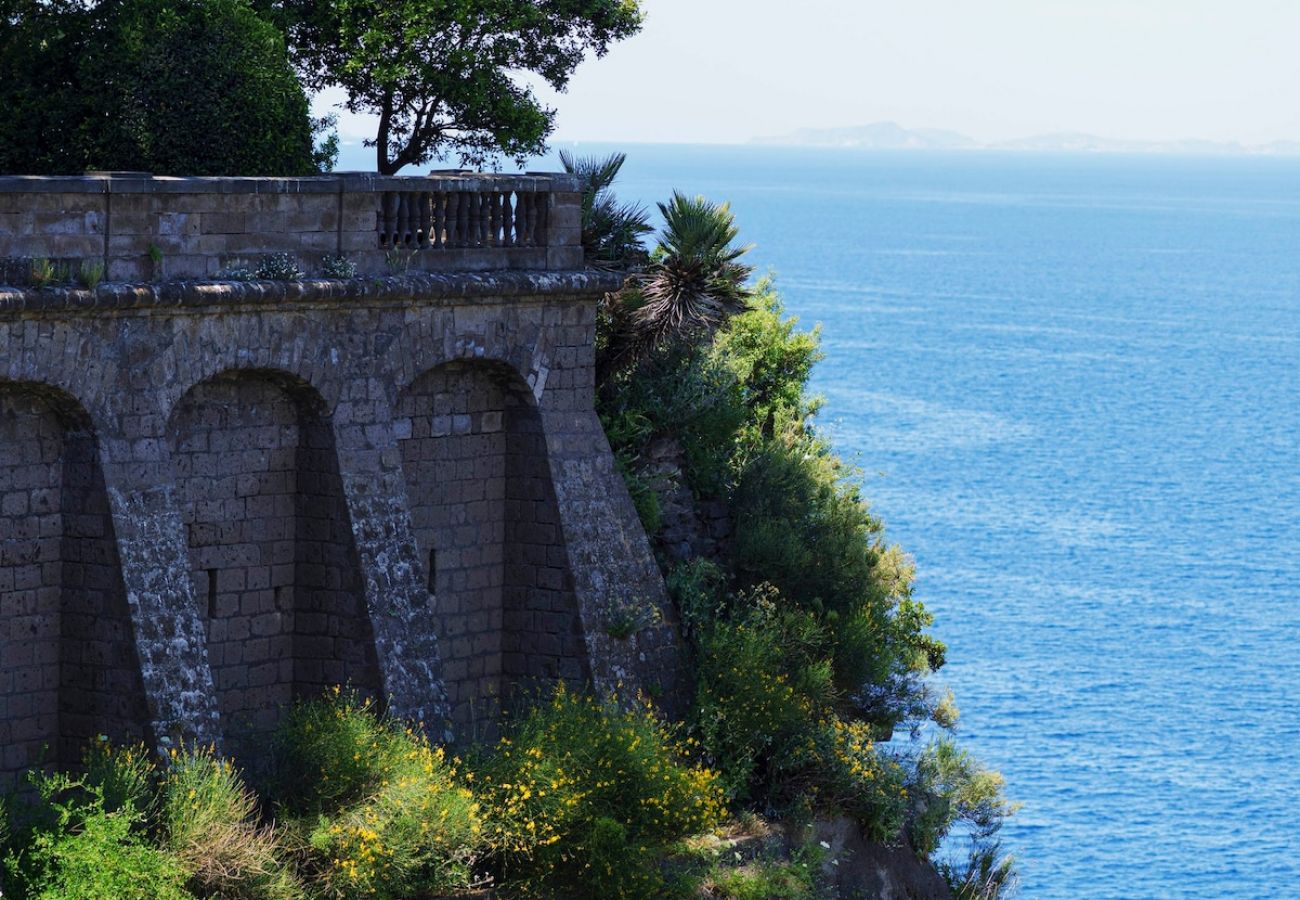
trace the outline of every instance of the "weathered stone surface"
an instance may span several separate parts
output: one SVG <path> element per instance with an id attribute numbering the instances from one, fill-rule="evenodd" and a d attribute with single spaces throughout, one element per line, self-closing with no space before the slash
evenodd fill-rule
<path id="1" fill-rule="evenodd" d="M 55 259 L 73 279 L 84 265 L 101 265 L 109 281 L 211 279 L 227 268 L 255 268 L 263 256 L 289 252 L 309 274 L 320 274 L 325 256 L 347 256 L 361 273 L 378 275 L 417 271 L 566 270 L 582 268 L 579 186 L 575 176 L 562 173 L 510 176 L 464 173 L 385 177 L 356 173 L 305 178 L 173 178 L 111 174 L 64 177 L 0 176 L 0 260 Z M 0 283 L 25 273 L 25 266 L 0 264 Z"/>
<path id="2" fill-rule="evenodd" d="M 97 290 L 0 291 L 0 735 L 6 748 L 0 771 L 13 775 L 48 743 L 63 757 L 92 734 L 215 741 L 254 761 L 289 700 L 343 680 L 381 695 L 394 713 L 424 722 L 440 737 L 484 731 L 498 702 L 525 685 L 564 679 L 670 692 L 677 676 L 676 644 L 662 582 L 592 407 L 595 300 L 612 279 L 585 272 L 496 272 L 324 281 L 100 286 Z M 642 604 L 645 626 L 624 641 L 608 635 L 608 610 L 613 602 Z"/>
<path id="3" fill-rule="evenodd" d="M 845 817 L 817 820 L 812 829 L 812 838 L 826 847 L 826 857 L 821 869 L 821 886 L 828 896 L 849 898 L 862 897 L 877 900 L 949 900 L 951 892 L 932 864 L 919 858 L 911 847 L 906 845 L 890 846 L 868 842 L 855 822 Z"/>
<path id="4" fill-rule="evenodd" d="M 723 500 L 699 500 L 690 489 L 685 476 L 685 451 L 674 436 L 662 436 L 651 441 L 637 467 L 636 473 L 644 479 L 655 493 L 660 506 L 662 525 L 655 539 L 656 549 L 670 560 L 679 562 L 699 558 L 721 562 L 731 534 L 732 526 L 730 512 Z"/>

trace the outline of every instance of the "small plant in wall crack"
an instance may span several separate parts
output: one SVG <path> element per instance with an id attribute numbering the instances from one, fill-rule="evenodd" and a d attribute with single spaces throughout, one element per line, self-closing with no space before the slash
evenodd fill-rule
<path id="1" fill-rule="evenodd" d="M 403 275 L 409 273 L 413 259 L 419 249 L 407 249 L 400 247 L 392 247 L 385 255 L 386 267 L 391 275 Z"/>
<path id="2" fill-rule="evenodd" d="M 288 281 L 304 278 L 305 274 L 298 265 L 298 259 L 291 253 L 284 252 L 272 254 L 263 257 L 255 272 L 257 278 L 271 280 L 281 280 Z"/>
<path id="3" fill-rule="evenodd" d="M 357 273 L 357 265 L 345 256 L 326 255 L 321 262 L 324 275 L 330 278 L 347 279 L 354 278 Z"/>
<path id="4" fill-rule="evenodd" d="M 102 280 L 105 273 L 104 262 L 87 260 L 82 263 L 78 273 L 78 280 L 82 287 L 89 291 L 95 291 Z"/>
<path id="5" fill-rule="evenodd" d="M 639 596 L 610 596 L 606 601 L 604 610 L 605 630 L 609 635 L 617 640 L 625 640 L 642 630 L 659 624 L 663 620 L 660 611 L 656 605 Z"/>
<path id="6" fill-rule="evenodd" d="M 215 276 L 218 280 L 231 281 L 247 281 L 252 280 L 256 277 L 254 271 L 249 267 L 242 265 L 232 265 L 224 268 L 218 271 Z"/>
<path id="7" fill-rule="evenodd" d="M 32 259 L 30 270 L 29 279 L 33 287 L 42 290 L 66 279 L 66 273 L 63 267 L 46 258 Z"/>
<path id="8" fill-rule="evenodd" d="M 156 243 L 149 243 L 147 250 L 147 255 L 150 261 L 152 270 L 152 278 L 155 280 L 161 279 L 162 275 L 164 256 L 162 249 Z"/>

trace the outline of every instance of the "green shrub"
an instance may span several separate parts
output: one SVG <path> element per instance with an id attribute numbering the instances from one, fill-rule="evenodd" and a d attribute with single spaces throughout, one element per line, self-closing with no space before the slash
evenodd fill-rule
<path id="1" fill-rule="evenodd" d="M 723 800 L 714 773 L 688 762 L 652 710 L 632 711 L 560 688 L 546 701 L 512 724 L 494 752 L 477 763 L 475 787 L 490 815 L 489 834 L 494 865 L 509 888 L 526 892 L 550 891 L 563 896 L 658 897 L 665 887 L 656 859 L 666 844 L 708 830 L 720 820 Z"/>
<path id="2" fill-rule="evenodd" d="M 909 807 L 908 772 L 900 760 L 876 747 L 873 727 L 867 722 L 841 716 L 831 663 L 833 639 L 815 615 L 784 605 L 779 594 L 771 587 L 732 598 L 729 616 L 706 626 L 700 637 L 694 724 L 708 758 L 718 767 L 729 798 L 783 815 L 804 816 L 817 807 L 838 809 L 856 819 L 873 840 L 893 841 L 902 833 Z"/>
<path id="3" fill-rule="evenodd" d="M 32 286 L 39 290 L 45 289 L 65 280 L 66 274 L 65 268 L 47 258 L 38 258 L 31 261 L 29 280 Z"/>
<path id="4" fill-rule="evenodd" d="M 95 291 L 105 275 L 105 264 L 100 261 L 83 261 L 78 271 L 78 281 L 85 290 Z"/>
<path id="5" fill-rule="evenodd" d="M 627 487 L 642 526 L 648 535 L 654 536 L 663 528 L 662 505 L 652 484 L 634 471 L 634 461 L 622 454 L 616 453 L 615 458 L 616 467 L 622 476 Z"/>
<path id="6" fill-rule="evenodd" d="M 682 631 L 687 638 L 693 640 L 711 623 L 721 618 L 726 605 L 726 572 L 718 565 L 710 560 L 692 559 L 680 564 L 673 569 L 666 580 L 666 586 L 678 610 Z"/>
<path id="7" fill-rule="evenodd" d="M 874 741 L 870 726 L 860 721 L 846 721 L 836 718 L 823 724 L 817 736 L 815 754 L 819 762 L 818 792 L 822 802 L 839 809 L 856 820 L 869 840 L 884 843 L 895 841 L 903 832 L 909 810 L 908 773 L 901 761 L 893 755 L 879 750 Z"/>
<path id="8" fill-rule="evenodd" d="M 117 747 L 101 737 L 84 750 L 83 756 L 84 782 L 100 790 L 105 808 L 111 812 L 129 807 L 146 816 L 152 816 L 157 806 L 157 768 L 152 753 L 142 744 Z"/>
<path id="9" fill-rule="evenodd" d="M 103 787 L 62 774 L 47 776 L 34 772 L 30 776 L 40 799 L 44 816 L 11 843 L 4 862 L 9 888 L 18 896 L 42 900 L 185 900 L 192 897 L 185 889 L 186 873 L 176 858 L 148 844 L 144 815 L 128 802 L 119 809 L 108 808 Z"/>
<path id="10" fill-rule="evenodd" d="M 728 476 L 728 468 L 736 436 L 749 414 L 733 372 L 696 345 L 667 345 L 653 352 L 636 368 L 621 372 L 605 385 L 598 396 L 598 411 L 614 451 L 628 463 L 627 471 L 636 472 L 636 462 L 652 437 L 666 433 L 678 436 L 685 453 L 688 480 L 695 490 L 715 494 L 724 489 Z"/>
<path id="11" fill-rule="evenodd" d="M 298 838 L 300 871 L 311 891 L 330 898 L 399 898 L 422 892 L 435 894 L 467 886 L 480 841 L 481 821 L 478 802 L 459 780 L 455 764 L 421 734 L 377 713 L 372 702 L 348 691 L 335 691 L 322 699 L 301 704 L 289 713 L 275 738 L 275 796 L 287 826 Z"/>
<path id="12" fill-rule="evenodd" d="M 819 347 L 820 330 L 797 331 L 798 319 L 784 314 L 784 308 L 771 278 L 763 278 L 752 290 L 746 311 L 731 318 L 726 327 L 717 333 L 708 352 L 715 362 L 730 372 L 741 395 L 740 401 L 748 411 L 746 422 L 752 432 L 769 436 L 776 433 L 779 420 L 803 420 L 815 414 L 821 407 L 821 399 L 807 395 L 806 387 L 814 365 L 823 357 Z"/>
<path id="13" fill-rule="evenodd" d="M 273 830 L 258 824 L 258 800 L 229 760 L 218 759 L 209 749 L 191 748 L 172 754 L 162 780 L 159 816 L 166 848 L 189 875 L 189 886 L 198 896 L 263 900 L 293 900 L 305 894 L 284 861 Z"/>
<path id="14" fill-rule="evenodd" d="M 953 826 L 959 822 L 966 823 L 976 841 L 985 841 L 991 838 L 1016 807 L 1003 796 L 1004 778 L 998 773 L 984 768 L 973 756 L 958 747 L 949 737 L 934 740 L 916 758 L 911 787 L 914 797 L 914 808 L 909 830 L 913 845 L 923 856 L 933 853 Z"/>
<path id="15" fill-rule="evenodd" d="M 778 808 L 807 789 L 811 775 L 811 751 L 817 723 L 830 714 L 834 701 L 827 664 L 818 652 L 826 637 L 811 615 L 779 606 L 779 596 L 769 590 L 737 601 L 749 605 L 732 620 L 715 621 L 702 630 L 699 645 L 694 725 L 709 759 L 719 771 L 729 799 Z"/>
<path id="16" fill-rule="evenodd" d="M 325 255 L 322 260 L 322 269 L 325 276 L 330 278 L 349 279 L 357 276 L 357 265 L 345 256 L 339 255 Z"/>
<path id="17" fill-rule="evenodd" d="M 937 863 L 938 871 L 947 884 L 954 900 L 998 900 L 1013 893 L 1018 883 L 1015 858 L 1001 853 L 1001 845 L 995 841 L 975 841 L 967 858 L 963 862 L 941 861 Z"/>

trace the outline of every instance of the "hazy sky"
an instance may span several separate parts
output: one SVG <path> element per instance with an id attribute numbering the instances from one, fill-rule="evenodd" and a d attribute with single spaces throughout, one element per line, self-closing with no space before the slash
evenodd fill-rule
<path id="1" fill-rule="evenodd" d="M 1300 0 L 821 0 L 641 0 L 648 17 L 642 33 L 581 66 L 565 95 L 540 94 L 559 109 L 557 140 L 737 142 L 805 127 L 853 125 L 892 119 L 907 127 L 952 128 L 987 141 L 1054 131 L 1083 131 L 1107 137 L 1143 139 L 1199 138 L 1259 143 L 1280 139 L 1300 140 Z M 374 133 L 368 123 L 344 123 L 344 137 Z"/>

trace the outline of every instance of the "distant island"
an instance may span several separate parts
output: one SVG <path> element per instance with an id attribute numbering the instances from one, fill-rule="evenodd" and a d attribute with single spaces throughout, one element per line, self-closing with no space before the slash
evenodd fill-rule
<path id="1" fill-rule="evenodd" d="M 998 142 L 983 142 L 954 131 L 922 128 L 910 129 L 893 122 L 879 122 L 861 126 L 803 129 L 782 135 L 753 138 L 750 143 L 763 145 L 837 148 L 871 150 L 993 150 L 1039 152 L 1186 154 L 1241 155 L 1300 155 L 1300 142 L 1279 141 L 1258 145 L 1202 140 L 1147 141 L 1104 138 L 1090 134 L 1069 132 L 1045 134 Z"/>

